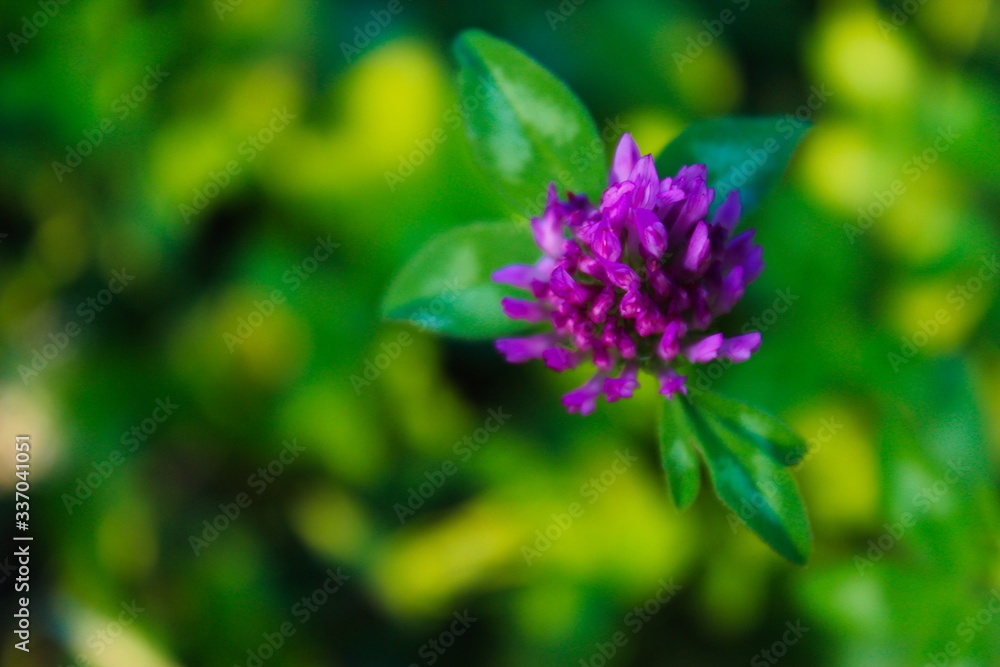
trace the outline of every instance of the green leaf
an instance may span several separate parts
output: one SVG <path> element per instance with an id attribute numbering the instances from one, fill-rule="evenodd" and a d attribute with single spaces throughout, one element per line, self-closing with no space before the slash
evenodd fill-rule
<path id="1" fill-rule="evenodd" d="M 460 65 L 459 88 L 466 114 L 466 128 L 474 153 L 486 172 L 522 216 L 530 217 L 542 209 L 549 184 L 554 181 L 564 190 L 587 194 L 597 202 L 606 184 L 607 162 L 604 147 L 592 118 L 582 103 L 565 84 L 517 48 L 481 31 L 465 31 L 456 39 L 454 49 Z"/>
<path id="2" fill-rule="evenodd" d="M 729 428 L 737 431 L 771 457 L 774 462 L 780 465 L 791 466 L 799 462 L 808 450 L 806 442 L 786 424 L 777 418 L 740 402 L 719 395 L 709 391 L 697 392 L 696 399 L 697 403 L 725 423 Z"/>
<path id="3" fill-rule="evenodd" d="M 503 296 L 526 296 L 526 292 L 492 282 L 491 273 L 504 266 L 516 263 L 534 264 L 542 255 L 528 226 L 512 223 L 478 223 L 449 230 L 428 242 L 403 268 L 389 286 L 382 304 L 382 315 L 385 319 L 411 322 L 421 327 L 445 334 L 472 339 L 491 339 L 522 331 L 530 325 L 506 317 L 501 310 L 500 301 Z"/>
<path id="4" fill-rule="evenodd" d="M 683 403 L 686 413 L 693 423 L 714 486 L 719 497 L 751 529 L 781 555 L 797 564 L 806 564 L 811 550 L 811 534 L 805 508 L 792 475 L 745 439 L 740 431 L 729 428 L 725 422 L 695 405 L 685 398 Z"/>
<path id="5" fill-rule="evenodd" d="M 680 400 L 664 400 L 661 415 L 659 434 L 662 463 L 666 471 L 673 500 L 678 509 L 684 510 L 697 498 L 701 485 L 700 462 L 696 452 L 697 436 Z"/>
<path id="6" fill-rule="evenodd" d="M 716 189 L 713 207 L 717 207 L 732 189 L 739 189 L 744 215 L 748 214 L 759 206 L 764 197 L 779 181 L 794 150 L 811 125 L 784 116 L 760 117 L 724 117 L 704 120 L 691 124 L 659 154 L 656 160 L 656 167 L 661 177 L 674 175 L 681 166 L 700 163 L 705 164 L 708 170 L 708 185 Z"/>

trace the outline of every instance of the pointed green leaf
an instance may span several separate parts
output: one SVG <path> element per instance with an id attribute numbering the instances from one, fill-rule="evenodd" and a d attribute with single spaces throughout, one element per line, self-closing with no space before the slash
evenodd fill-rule
<path id="1" fill-rule="evenodd" d="M 701 485 L 700 462 L 696 451 L 697 443 L 697 436 L 680 400 L 664 400 L 661 412 L 659 434 L 662 463 L 666 471 L 673 500 L 678 509 L 684 510 L 697 498 Z"/>
<path id="2" fill-rule="evenodd" d="M 528 56 L 513 46 L 481 31 L 473 30 L 461 33 L 453 46 L 460 65 L 459 87 L 466 116 L 466 128 L 475 155 L 486 172 L 523 216 L 530 217 L 542 209 L 549 184 L 555 181 L 561 189 L 587 194 L 597 202 L 606 183 L 607 163 L 604 147 L 592 118 L 582 103 L 565 84 Z"/>
<path id="3" fill-rule="evenodd" d="M 382 314 L 385 319 L 411 322 L 419 327 L 458 337 L 474 339 L 491 339 L 522 331 L 529 325 L 508 318 L 502 313 L 500 301 L 503 296 L 526 296 L 525 292 L 492 282 L 491 273 L 504 266 L 516 263 L 532 264 L 542 255 L 527 226 L 511 223 L 477 223 L 450 230 L 428 242 L 403 268 L 389 286 L 382 305 Z"/>
<path id="4" fill-rule="evenodd" d="M 805 564 L 811 551 L 811 535 L 805 508 L 794 480 L 788 471 L 775 463 L 752 444 L 743 439 L 738 431 L 728 428 L 726 424 L 685 399 L 684 404 L 685 410 L 694 425 L 716 491 L 721 500 L 731 509 L 759 536 L 781 555 L 797 564 Z"/>
<path id="5" fill-rule="evenodd" d="M 699 405 L 727 424 L 732 429 L 738 430 L 742 436 L 750 441 L 771 457 L 774 462 L 784 466 L 790 466 L 799 462 L 808 450 L 805 441 L 781 420 L 757 409 L 709 391 L 699 392 L 694 398 Z"/>
<path id="6" fill-rule="evenodd" d="M 787 116 L 768 116 L 764 117 L 725 117 L 703 120 L 690 125 L 662 151 L 655 161 L 660 176 L 672 176 L 681 166 L 700 163 L 708 166 L 708 185 L 716 189 L 713 206 L 718 206 L 732 189 L 739 189 L 744 215 L 757 208 L 763 198 L 779 181 L 794 150 L 810 126 Z"/>

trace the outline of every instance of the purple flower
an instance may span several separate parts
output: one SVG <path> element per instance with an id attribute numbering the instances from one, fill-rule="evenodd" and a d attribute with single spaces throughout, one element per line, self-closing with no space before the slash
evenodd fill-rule
<path id="1" fill-rule="evenodd" d="M 555 371 L 566 371 L 589 359 L 599 369 L 587 383 L 562 398 L 568 411 L 589 414 L 602 394 L 610 402 L 633 396 L 641 369 L 657 378 L 661 393 L 671 398 L 686 392 L 684 369 L 720 358 L 742 363 L 761 346 L 759 332 L 727 337 L 711 328 L 716 318 L 729 312 L 764 268 L 761 248 L 753 242 L 753 229 L 731 237 L 741 212 L 738 190 L 732 190 L 710 220 L 707 215 L 715 193 L 706 183 L 705 165 L 683 166 L 674 177 L 659 178 L 651 155 L 643 156 L 630 134 L 624 134 L 616 150 L 609 176 L 609 184 L 596 207 L 586 196 L 571 194 L 561 201 L 553 183 L 544 214 L 532 220 L 532 231 L 543 256 L 533 265 L 511 265 L 494 272 L 493 280 L 527 290 L 526 298 L 504 298 L 502 308 L 509 318 L 551 324 L 552 331 L 521 338 L 498 339 L 495 346 L 513 364 L 539 358 Z"/>

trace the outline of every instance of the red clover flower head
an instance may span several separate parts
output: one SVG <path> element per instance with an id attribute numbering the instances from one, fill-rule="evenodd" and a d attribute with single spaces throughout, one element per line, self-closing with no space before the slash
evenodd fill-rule
<path id="1" fill-rule="evenodd" d="M 758 350 L 761 336 L 756 332 L 731 337 L 709 332 L 716 318 L 730 311 L 763 269 L 762 249 L 753 242 L 754 229 L 731 237 L 741 212 L 739 192 L 733 189 L 708 221 L 714 190 L 706 185 L 706 166 L 699 164 L 682 167 L 674 177 L 659 178 L 651 155 L 642 156 L 630 134 L 624 134 L 617 146 L 606 189 L 597 207 L 584 195 L 569 194 L 560 201 L 555 184 L 550 186 L 547 206 L 541 216 L 531 219 L 533 235 L 543 255 L 534 265 L 509 265 L 494 273 L 493 280 L 528 290 L 532 298 L 504 298 L 501 305 L 508 318 L 550 324 L 552 330 L 525 337 L 497 339 L 496 346 L 509 362 L 520 363 L 539 358 L 554 371 L 566 371 L 589 359 L 598 369 L 591 379 L 562 398 L 567 410 L 589 415 L 602 393 L 609 402 L 631 397 L 638 385 L 639 369 L 657 377 L 661 393 L 670 398 L 686 391 L 683 368 L 721 358 L 742 363 Z"/>

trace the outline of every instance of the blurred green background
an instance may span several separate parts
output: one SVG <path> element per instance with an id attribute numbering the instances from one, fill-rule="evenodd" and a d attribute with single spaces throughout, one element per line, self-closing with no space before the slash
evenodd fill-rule
<path id="1" fill-rule="evenodd" d="M 32 434 L 32 652 L 15 651 L 12 618 L 5 612 L 0 663 L 38 666 L 299 665 L 1000 665 L 1000 517 L 996 481 L 1000 423 L 1000 315 L 995 268 L 1000 195 L 1000 6 L 987 0 L 615 2 L 602 0 L 485 3 L 393 2 L 44 0 L 3 2 L 0 68 L 0 342 L 5 365 L 0 387 L 4 544 L 13 544 L 14 435 Z M 460 123 L 449 42 L 470 25 L 487 29 L 531 54 L 575 88 L 611 142 L 627 130 L 652 154 L 694 119 L 729 113 L 786 114 L 815 123 L 782 185 L 744 225 L 757 227 L 768 267 L 730 319 L 732 328 L 759 317 L 765 343 L 752 361 L 731 369 L 706 367 L 706 384 L 784 416 L 812 445 L 796 473 L 812 517 L 816 545 L 808 567 L 789 566 L 747 530 L 708 492 L 683 515 L 670 502 L 656 451 L 657 397 L 650 387 L 585 419 L 565 414 L 557 396 L 584 378 L 504 363 L 490 345 L 453 342 L 378 322 L 378 302 L 393 274 L 421 242 L 456 225 L 508 215 L 472 160 Z M 576 501 L 586 512 L 563 529 L 557 520 Z M 14 577 L 9 555 L 0 570 L 8 602 Z M 627 452 L 639 461 L 612 473 L 615 458 Z"/>

